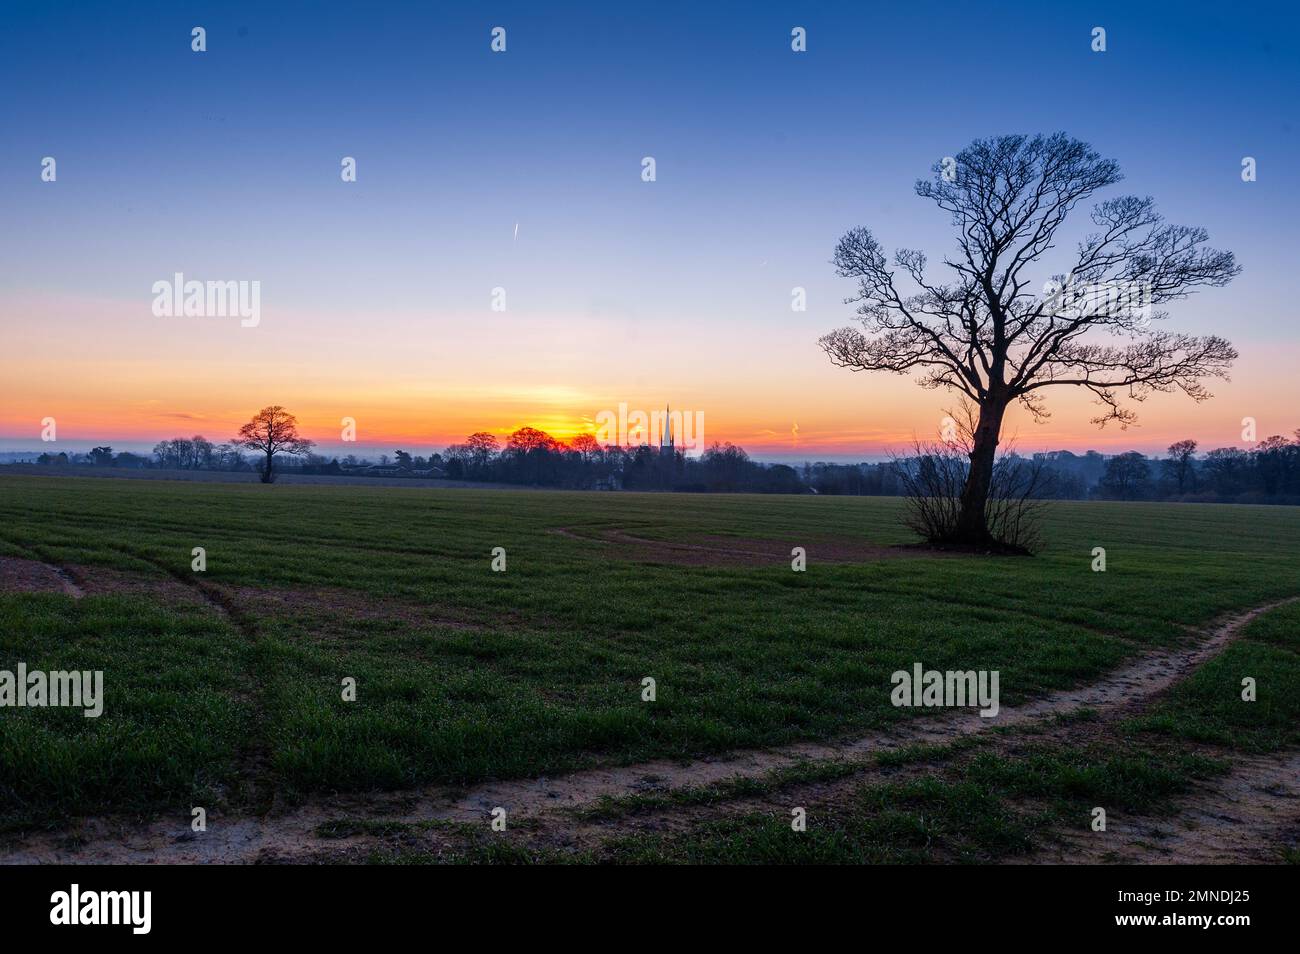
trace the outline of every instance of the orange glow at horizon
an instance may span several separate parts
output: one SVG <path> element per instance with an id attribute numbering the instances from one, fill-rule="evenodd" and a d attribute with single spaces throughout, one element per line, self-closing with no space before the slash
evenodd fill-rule
<path id="1" fill-rule="evenodd" d="M 557 315 L 511 325 L 511 348 L 501 350 L 502 328 L 486 327 L 478 316 L 387 316 L 370 328 L 323 331 L 319 316 L 277 311 L 254 330 L 212 321 L 162 323 L 139 315 L 139 303 L 43 299 L 7 306 L 6 348 L 0 355 L 0 436 L 11 449 L 40 450 L 41 419 L 55 417 L 60 441 L 152 443 L 200 433 L 215 443 L 226 442 L 262 405 L 281 404 L 297 416 L 302 432 L 333 456 L 350 452 L 340 438 L 344 416 L 357 420 L 356 447 L 429 453 L 483 430 L 503 439 L 520 426 L 533 426 L 561 440 L 596 431 L 597 416 L 622 404 L 651 413 L 664 407 L 705 414 L 704 443 L 733 442 L 755 456 L 877 458 L 937 436 L 940 421 L 957 397 L 919 388 L 909 376 L 855 374 L 829 366 L 811 329 L 759 325 L 747 331 L 740 356 L 732 327 L 663 321 L 663 341 L 642 342 L 621 361 L 602 360 L 600 322 Z M 1188 436 L 1203 447 L 1243 446 L 1241 420 L 1255 417 L 1259 438 L 1300 429 L 1300 388 L 1293 372 L 1300 345 L 1275 340 L 1243 351 L 1231 382 L 1211 381 L 1214 399 L 1198 405 L 1180 394 L 1158 394 L 1137 406 L 1141 426 L 1124 431 L 1089 424 L 1098 411 L 1085 391 L 1048 389 L 1049 419 L 1039 424 L 1018 410 L 1009 415 L 1003 438 L 1021 451 L 1159 449 Z M 93 314 L 105 333 L 90 335 L 66 314 Z"/>
<path id="2" fill-rule="evenodd" d="M 65 393 L 55 400 L 30 396 L 8 401 L 0 415 L 0 437 L 20 449 L 49 449 L 40 443 L 40 421 L 48 415 L 57 419 L 59 440 L 77 442 L 129 442 L 149 445 L 170 438 L 200 434 L 217 444 L 227 441 L 263 403 L 281 403 L 297 416 L 301 432 L 331 456 L 350 452 L 341 438 L 343 416 L 357 419 L 357 449 L 405 449 L 414 453 L 437 452 L 479 430 L 495 435 L 503 445 L 511 433 L 525 425 L 567 443 L 580 434 L 597 434 L 593 411 L 548 407 L 531 411 L 522 406 L 507 410 L 466 401 L 441 405 L 437 412 L 399 404 L 389 395 L 372 395 L 355 402 L 273 396 L 239 405 L 237 398 L 190 403 L 191 410 L 172 410 L 160 399 L 121 399 L 113 401 Z M 820 454 L 836 457 L 878 457 L 936 437 L 943 408 L 918 401 L 897 404 L 875 420 L 858 408 L 801 405 L 797 433 L 794 421 L 780 422 L 777 409 L 735 406 L 744 402 L 718 399 L 705 404 L 705 445 L 731 442 L 754 454 L 817 459 Z M 1202 404 L 1200 418 L 1158 412 L 1150 401 L 1142 410 L 1145 425 L 1122 431 L 1111 426 L 1101 431 L 1086 421 L 1096 413 L 1088 402 L 1069 402 L 1069 429 L 1056 422 L 1067 417 L 1067 402 L 1060 401 L 1046 424 L 1036 424 L 1025 414 L 1010 414 L 1002 444 L 1022 451 L 1057 450 L 1117 452 L 1139 447 L 1159 448 L 1189 435 L 1201 443 L 1203 451 L 1216 446 L 1243 446 L 1237 409 Z M 1258 415 L 1260 439 L 1276 432 L 1290 437 L 1300 426 L 1300 410 L 1291 415 L 1280 409 Z M 657 435 L 631 433 L 627 444 L 657 443 Z M 657 397 L 632 406 L 647 409 L 660 403 Z M 917 389 L 921 397 L 935 396 Z"/>

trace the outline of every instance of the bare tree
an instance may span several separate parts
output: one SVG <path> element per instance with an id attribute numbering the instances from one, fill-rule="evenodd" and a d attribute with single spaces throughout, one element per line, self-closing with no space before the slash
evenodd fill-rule
<path id="1" fill-rule="evenodd" d="M 1200 286 L 1223 286 L 1240 272 L 1231 253 L 1207 248 L 1205 229 L 1166 224 L 1149 197 L 1121 196 L 1098 203 L 1090 213 L 1095 230 L 1080 240 L 1067 273 L 1054 273 L 1039 293 L 1031 290 L 1032 271 L 1056 245 L 1059 230 L 1077 204 L 1122 179 L 1118 165 L 1084 143 L 1059 133 L 1048 136 L 1005 136 L 974 141 L 954 158 L 934 164 L 932 180 L 918 180 L 914 191 L 948 213 L 957 232 L 957 253 L 944 259 L 946 282 L 927 278 L 924 253 L 900 248 L 890 260 L 869 230 L 857 227 L 840 238 L 832 260 L 841 276 L 858 279 L 857 309 L 863 329 L 842 328 L 824 336 L 820 343 L 834 364 L 857 371 L 920 372 L 923 387 L 958 390 L 979 409 L 953 541 L 982 545 L 992 542 L 986 508 L 1003 420 L 1009 406 L 1017 400 L 1039 420 L 1047 416 L 1041 389 L 1056 385 L 1087 388 L 1103 409 L 1093 423 L 1131 424 L 1136 415 L 1122 401 L 1142 402 L 1150 393 L 1180 390 L 1198 402 L 1210 396 L 1201 379 L 1225 376 L 1238 353 L 1221 337 L 1172 334 L 1153 327 L 1167 316 L 1158 306 L 1183 298 Z M 894 279 L 900 271 L 914 287 L 901 292 Z"/>
<path id="2" fill-rule="evenodd" d="M 465 445 L 468 451 L 468 459 L 474 473 L 482 475 L 486 472 L 488 465 L 499 450 L 499 444 L 495 436 L 486 432 L 475 432 L 467 437 Z"/>
<path id="3" fill-rule="evenodd" d="M 601 446 L 594 435 L 587 433 L 582 433 L 575 436 L 569 443 L 569 448 L 580 454 L 584 463 L 590 463 L 594 460 L 598 459 L 601 453 Z"/>
<path id="4" fill-rule="evenodd" d="M 518 429 L 509 436 L 507 443 L 507 450 L 519 454 L 525 454 L 536 449 L 553 450 L 559 448 L 559 442 L 545 432 L 526 425 Z"/>
<path id="5" fill-rule="evenodd" d="M 1146 495 L 1150 471 L 1149 464 L 1141 453 L 1132 451 L 1114 456 L 1107 461 L 1105 472 L 1099 484 L 1100 491 L 1109 498 L 1119 500 L 1132 500 L 1139 499 Z"/>
<path id="6" fill-rule="evenodd" d="M 239 433 L 232 441 L 235 445 L 264 453 L 265 457 L 261 479 L 266 484 L 274 481 L 274 458 L 277 453 L 304 454 L 314 446 L 314 442 L 303 438 L 298 434 L 296 418 L 279 405 L 264 407 L 247 423 L 241 427 Z"/>
<path id="7" fill-rule="evenodd" d="M 1190 490 L 1195 490 L 1195 465 L 1194 456 L 1198 445 L 1195 440 L 1185 439 L 1170 445 L 1167 450 L 1168 456 L 1163 468 L 1166 474 L 1176 486 L 1178 494 L 1183 494 Z"/>

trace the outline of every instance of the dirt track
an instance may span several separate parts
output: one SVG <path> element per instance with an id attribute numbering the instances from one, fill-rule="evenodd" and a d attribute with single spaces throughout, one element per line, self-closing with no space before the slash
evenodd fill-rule
<path id="1" fill-rule="evenodd" d="M 1250 758 L 1237 762 L 1229 776 L 1198 785 L 1190 795 L 1180 800 L 1178 816 L 1169 818 L 1110 816 L 1104 836 L 1075 832 L 1064 835 L 1059 845 L 1039 853 L 1032 860 L 1038 863 L 1201 864 L 1277 863 L 1279 835 L 1300 831 L 1300 751 Z"/>
<path id="2" fill-rule="evenodd" d="M 492 808 L 504 807 L 511 818 L 554 819 L 562 810 L 589 807 L 605 797 L 687 788 L 738 778 L 759 778 L 774 770 L 808 760 L 848 760 L 865 763 L 877 752 L 913 743 L 945 743 L 992 728 L 1040 722 L 1085 707 L 1105 717 L 1151 698 L 1218 653 L 1251 619 L 1281 603 L 1274 603 L 1219 620 L 1183 647 L 1145 654 L 1095 683 L 1054 694 L 1016 708 L 1004 707 L 996 718 L 983 719 L 972 710 L 951 711 L 938 718 L 917 718 L 889 731 L 836 742 L 812 742 L 685 763 L 662 761 L 584 771 L 561 776 L 494 782 L 456 793 L 441 786 L 394 794 L 326 799 L 268 817 L 209 817 L 209 831 L 196 835 L 189 831 L 189 814 L 139 825 L 114 819 L 86 819 L 72 831 L 31 835 L 0 847 L 0 863 L 81 862 L 110 863 L 234 863 L 314 857 L 347 851 L 367 841 L 364 836 L 326 839 L 315 833 L 322 824 L 343 817 L 378 819 L 406 824 L 434 821 L 486 823 Z M 1257 844 L 1259 833 L 1245 834 L 1266 823 L 1297 821 L 1296 814 L 1260 813 L 1259 802 L 1267 799 L 1250 780 L 1294 768 L 1295 758 L 1244 768 L 1234 784 L 1243 827 L 1238 844 Z M 1190 860 L 1208 860 L 1192 835 L 1182 839 Z M 228 613 L 229 603 L 202 587 L 201 592 L 218 611 Z M 1143 857 L 1137 834 L 1129 839 L 1136 857 Z M 1198 808 L 1193 800 L 1188 811 L 1211 812 L 1213 800 Z M 1221 861 L 1237 857 L 1226 844 Z M 1185 860 L 1177 849 L 1164 859 Z M 572 828 L 572 815 L 564 814 L 567 827 Z"/>

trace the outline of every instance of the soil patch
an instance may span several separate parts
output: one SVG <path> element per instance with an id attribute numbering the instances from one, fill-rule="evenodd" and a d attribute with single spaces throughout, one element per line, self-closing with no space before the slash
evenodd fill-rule
<path id="1" fill-rule="evenodd" d="M 39 561 L 14 557 L 0 556 L 0 591 L 13 593 L 60 592 L 75 598 L 81 598 L 84 594 L 83 589 L 68 572 L 56 566 Z"/>

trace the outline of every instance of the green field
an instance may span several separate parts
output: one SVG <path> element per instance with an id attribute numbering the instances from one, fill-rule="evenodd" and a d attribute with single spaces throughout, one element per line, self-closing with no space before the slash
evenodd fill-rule
<path id="1" fill-rule="evenodd" d="M 274 812 L 326 796 L 509 779 L 843 737 L 934 714 L 890 705 L 890 673 L 921 661 L 928 669 L 999 669 L 1004 707 L 1094 680 L 1147 649 L 1175 645 L 1216 616 L 1300 595 L 1300 508 L 1056 503 L 1048 509 L 1045 552 L 1033 558 L 930 554 L 907 548 L 896 499 L 443 490 L 0 477 L 0 555 L 61 566 L 87 591 L 79 600 L 60 592 L 0 592 L 0 668 L 103 669 L 106 713 L 93 720 L 74 710 L 0 709 L 0 830 L 16 835 L 86 816 L 188 814 L 191 804 L 229 815 Z M 1218 672 L 1226 653 L 1122 728 L 1122 749 L 1090 747 L 1088 734 L 1029 754 L 986 751 L 924 753 L 940 770 L 924 777 L 835 794 L 834 823 L 797 842 L 781 818 L 737 813 L 693 819 L 687 832 L 615 837 L 597 856 L 614 860 L 914 860 L 1013 856 L 1071 813 L 1062 807 L 1107 791 L 1134 810 L 1145 810 L 1219 771 L 1233 752 L 1274 752 L 1298 744 L 1297 612 L 1291 606 L 1260 618 L 1231 649 L 1271 681 L 1254 709 L 1231 704 L 1238 667 Z M 652 808 L 713 804 L 817 778 L 812 764 L 804 777 L 775 778 L 736 792 L 679 793 Z M 511 847 L 467 836 L 458 857 L 551 858 L 548 846 Z M 882 558 L 844 556 L 862 543 L 898 549 Z M 376 859 L 429 860 L 418 851 L 378 851 Z M 807 548 L 807 571 L 792 572 L 789 550 Z M 1093 547 L 1106 548 L 1107 572 L 1092 572 Z M 192 548 L 206 549 L 207 571 L 191 571 Z M 492 548 L 506 549 L 506 571 L 492 571 Z M 656 680 L 657 700 L 641 701 L 643 678 Z M 357 701 L 342 700 L 343 679 L 356 679 Z"/>

